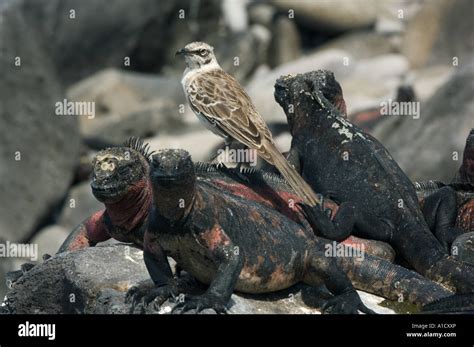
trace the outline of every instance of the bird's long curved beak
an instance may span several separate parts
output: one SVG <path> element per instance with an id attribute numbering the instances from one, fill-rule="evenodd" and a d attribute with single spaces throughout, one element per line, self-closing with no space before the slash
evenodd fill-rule
<path id="1" fill-rule="evenodd" d="M 188 50 L 184 48 L 181 49 L 177 51 L 176 50 L 175 56 L 182 55 L 186 55 L 188 52 Z"/>

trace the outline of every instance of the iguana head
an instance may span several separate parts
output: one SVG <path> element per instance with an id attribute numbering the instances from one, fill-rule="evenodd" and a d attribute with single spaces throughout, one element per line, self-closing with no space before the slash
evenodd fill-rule
<path id="1" fill-rule="evenodd" d="M 189 211 L 194 200 L 196 188 L 196 176 L 194 166 L 190 155 L 187 151 L 180 149 L 164 149 L 157 152 L 152 158 L 150 173 L 150 179 L 154 198 L 153 202 L 158 213 L 162 216 L 171 221 L 176 221 L 181 220 Z"/>
<path id="2" fill-rule="evenodd" d="M 314 99 L 314 95 L 320 95 L 329 102 L 340 112 L 340 116 L 347 118 L 346 105 L 343 96 L 342 88 L 335 78 L 333 72 L 326 70 L 319 70 L 301 75 L 289 75 L 281 77 L 276 81 L 274 95 L 275 99 L 285 111 L 291 130 L 295 123 L 302 121 L 298 117 L 296 110 L 296 105 L 301 94 L 305 93 L 310 97 Z M 306 110 L 302 110 L 301 114 L 306 114 Z M 308 118 L 306 115 L 305 120 Z"/>
<path id="3" fill-rule="evenodd" d="M 144 144 L 139 138 L 131 138 L 121 147 L 108 148 L 97 153 L 93 161 L 93 175 L 91 185 L 92 191 L 97 200 L 107 204 L 114 203 L 121 200 L 130 190 L 135 188 L 137 183 L 148 179 L 150 153 L 149 146 Z"/>
<path id="4" fill-rule="evenodd" d="M 474 184 L 474 129 L 471 130 L 466 140 L 466 143 L 463 155 L 463 161 L 461 166 L 459 170 L 459 177 L 462 183 L 467 183 Z"/>

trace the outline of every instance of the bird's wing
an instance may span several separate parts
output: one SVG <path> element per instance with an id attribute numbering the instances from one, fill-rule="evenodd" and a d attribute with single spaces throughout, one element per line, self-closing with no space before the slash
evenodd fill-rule
<path id="1" fill-rule="evenodd" d="M 257 111 L 250 98 L 237 81 L 230 75 L 221 70 L 216 70 L 197 77 L 187 86 L 187 92 L 190 104 L 193 110 L 204 116 L 215 126 L 221 131 L 251 148 L 256 149 L 266 160 L 268 155 L 264 147 L 268 142 L 273 143 L 272 136 L 265 123 Z"/>

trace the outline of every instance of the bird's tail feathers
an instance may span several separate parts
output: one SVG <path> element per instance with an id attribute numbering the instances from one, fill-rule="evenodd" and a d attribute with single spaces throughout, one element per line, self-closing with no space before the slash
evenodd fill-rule
<path id="1" fill-rule="evenodd" d="M 287 181 L 290 186 L 291 186 L 298 196 L 302 198 L 305 203 L 311 206 L 314 206 L 320 203 L 320 199 L 319 199 L 314 191 L 295 169 L 295 168 L 291 166 L 284 156 L 278 151 L 274 144 L 269 144 L 266 148 L 270 155 L 273 160 L 273 164 Z"/>

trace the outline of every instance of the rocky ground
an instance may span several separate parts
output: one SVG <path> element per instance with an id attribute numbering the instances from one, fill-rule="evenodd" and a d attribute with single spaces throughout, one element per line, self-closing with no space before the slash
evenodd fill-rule
<path id="1" fill-rule="evenodd" d="M 150 281 L 144 264 L 142 250 L 123 244 L 91 248 L 75 252 L 62 253 L 29 270 L 14 286 L 8 297 L 7 303 L 10 309 L 19 314 L 26 313 L 58 314 L 63 313 L 94 313 L 121 314 L 131 312 L 131 307 L 125 300 L 125 293 L 130 287 L 143 281 Z M 290 313 L 301 314 L 320 313 L 316 307 L 323 305 L 322 298 L 327 298 L 328 293 L 318 289 L 300 286 L 296 286 L 288 290 L 268 295 L 251 295 L 233 294 L 229 306 L 229 313 L 240 314 L 257 313 L 261 314 Z M 359 292 L 364 303 L 370 308 L 379 313 L 394 313 L 394 310 L 378 305 L 384 300 L 368 293 Z M 175 303 L 168 301 L 157 311 L 151 304 L 145 312 L 165 314 L 170 312 Z M 190 293 L 202 293 L 202 288 L 190 281 Z M 212 310 L 206 310 L 202 313 L 216 313 Z"/>
<path id="2" fill-rule="evenodd" d="M 145 138 L 153 149 L 172 147 L 187 149 L 195 161 L 208 159 L 221 141 L 201 126 L 186 104 L 180 84 L 183 62 L 174 59 L 174 51 L 197 38 L 213 44 L 222 66 L 244 84 L 261 114 L 273 129 L 286 122 L 284 114 L 273 98 L 273 85 L 280 75 L 320 69 L 331 69 L 342 86 L 350 117 L 355 119 L 369 110 L 379 109 L 382 102 L 395 98 L 399 86 L 411 86 L 420 104 L 420 116 L 382 116 L 370 131 L 383 143 L 413 180 L 433 179 L 449 182 L 459 165 L 466 136 L 473 125 L 473 29 L 468 15 L 474 10 L 470 0 L 394 1 L 357 0 L 313 1 L 272 0 L 265 2 L 250 2 L 245 0 L 209 1 L 174 0 L 159 2 L 152 0 L 113 0 L 113 6 L 106 2 L 77 0 L 0 0 L 0 65 L 4 67 L 0 81 L 0 242 L 38 243 L 39 254 L 54 253 L 73 227 L 101 207 L 91 194 L 89 187 L 90 160 L 98 148 L 122 142 L 132 135 Z M 15 288 L 17 297 L 29 296 L 24 306 L 16 306 L 18 312 L 41 312 L 44 303 L 51 302 L 51 312 L 123 312 L 127 309 L 122 302 L 124 288 L 146 276 L 139 251 L 131 249 L 130 256 L 123 256 L 124 246 L 110 246 L 56 257 L 36 268 Z M 291 303 L 287 293 L 274 300 L 256 299 L 234 295 L 234 312 L 311 312 L 296 295 Z M 55 115 L 55 102 L 65 100 L 95 102 L 95 117 Z M 27 291 L 43 290 L 53 282 L 67 293 L 75 293 L 78 299 L 73 306 L 66 297 L 50 295 L 40 299 Z M 4 275 L 28 259 L 0 258 L 0 285 L 5 282 Z M 376 311 L 390 312 L 376 302 L 383 300 L 370 295 L 361 298 Z M 281 150 L 287 150 L 291 137 L 283 131 L 276 136 Z M 2 285 L 0 293 L 3 297 L 7 287 Z M 31 277 L 37 287 L 31 289 Z"/>

